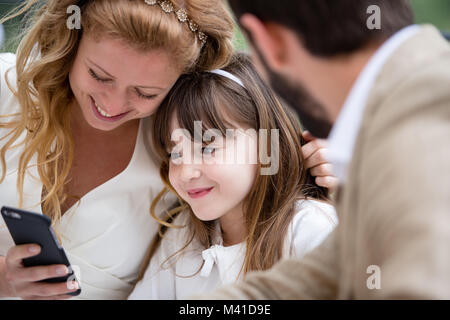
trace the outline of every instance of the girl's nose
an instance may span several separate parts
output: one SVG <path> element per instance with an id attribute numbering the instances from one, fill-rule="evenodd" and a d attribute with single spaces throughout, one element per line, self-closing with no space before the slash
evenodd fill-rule
<path id="1" fill-rule="evenodd" d="M 183 181 L 184 182 L 189 182 L 190 180 L 200 178 L 201 174 L 201 170 L 195 165 L 189 164 L 181 164 L 180 173 L 180 177 Z"/>

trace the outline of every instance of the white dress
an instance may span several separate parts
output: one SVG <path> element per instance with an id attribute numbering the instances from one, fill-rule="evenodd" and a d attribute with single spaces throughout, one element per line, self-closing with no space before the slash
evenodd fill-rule
<path id="1" fill-rule="evenodd" d="M 152 239 L 157 232 L 158 224 L 150 215 L 149 210 L 151 202 L 164 187 L 159 175 L 159 169 L 152 159 L 149 133 L 151 132 L 148 119 L 140 121 L 139 131 L 134 152 L 131 161 L 125 170 L 113 178 L 92 190 L 66 212 L 55 228 L 61 237 L 63 247 L 80 280 L 82 292 L 77 298 L 86 299 L 125 299 L 132 289 L 142 262 Z M 18 162 L 22 147 L 6 152 L 7 172 L 6 178 L 0 185 L 0 206 L 18 206 L 18 194 L 16 186 Z M 15 54 L 0 54 L 0 115 L 13 114 L 20 110 L 17 100 L 7 86 L 4 79 L 6 69 L 15 66 Z M 36 168 L 32 166 L 24 180 L 24 209 L 42 213 L 40 204 L 42 187 Z M 0 217 L 0 255 L 5 255 L 14 244 L 2 219 Z M 174 195 L 169 195 L 165 204 L 160 204 L 157 210 L 175 203 Z M 10 81 L 15 86 L 15 68 L 7 74 Z M 7 129 L 0 129 L 0 138 L 6 133 Z M 29 164 L 36 164 L 36 155 Z M 0 147 L 4 145 L 5 140 L 0 140 Z"/>
<path id="2" fill-rule="evenodd" d="M 186 245 L 189 235 L 188 228 L 179 229 L 169 228 L 166 232 L 158 249 L 151 260 L 142 280 L 138 282 L 129 299 L 141 300 L 146 299 L 185 299 L 198 294 L 206 294 L 213 291 L 219 287 L 242 279 L 241 269 L 244 262 L 246 243 L 225 247 L 223 245 L 219 223 L 216 223 L 216 230 L 213 240 L 214 245 L 206 249 L 197 241 L 193 240 L 181 255 L 171 256 Z M 311 200 L 302 200 L 297 203 L 297 212 L 289 226 L 284 245 L 283 258 L 292 257 L 300 258 L 320 244 L 334 228 L 338 222 L 336 213 L 332 206 L 322 202 Z M 186 225 L 190 215 L 185 212 L 175 219 L 174 224 L 179 226 Z"/>

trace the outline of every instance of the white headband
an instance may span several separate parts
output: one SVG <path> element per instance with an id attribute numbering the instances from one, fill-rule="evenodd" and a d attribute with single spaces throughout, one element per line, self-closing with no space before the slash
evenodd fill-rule
<path id="1" fill-rule="evenodd" d="M 245 87 L 242 81 L 238 78 L 232 74 L 224 70 L 218 69 L 214 70 L 209 72 L 212 73 L 220 75 L 225 77 L 237 83 L 243 87 L 244 89 Z"/>

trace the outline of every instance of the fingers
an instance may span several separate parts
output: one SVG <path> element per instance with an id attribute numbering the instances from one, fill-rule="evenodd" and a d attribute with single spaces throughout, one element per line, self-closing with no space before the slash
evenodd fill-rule
<path id="1" fill-rule="evenodd" d="M 7 253 L 5 263 L 10 267 L 22 267 L 22 261 L 23 259 L 37 255 L 40 251 L 40 246 L 36 244 L 28 244 L 26 245 L 20 245 L 12 247 Z"/>
<path id="2" fill-rule="evenodd" d="M 326 140 L 318 139 L 312 140 L 314 141 L 309 142 L 303 146 L 302 147 L 302 151 L 304 159 L 307 160 L 314 154 L 320 150 L 325 149 L 327 148 L 327 144 Z M 318 162 L 316 165 L 319 164 Z"/>
<path id="3" fill-rule="evenodd" d="M 332 167 L 332 165 L 328 163 L 323 163 L 325 164 L 318 165 L 314 167 L 310 170 L 311 175 L 314 176 L 318 177 L 333 176 Z"/>
<path id="4" fill-rule="evenodd" d="M 315 138 L 307 131 L 303 133 L 305 140 L 309 142 L 302 147 L 302 151 L 305 161 L 305 167 L 310 170 L 311 175 L 315 177 L 316 184 L 322 187 L 328 188 L 331 192 L 335 187 L 336 188 L 339 182 L 337 178 L 333 174 L 332 165 L 328 161 L 327 152 L 328 154 L 327 141 L 325 140 Z"/>
<path id="5" fill-rule="evenodd" d="M 328 149 L 323 148 L 318 150 L 311 155 L 307 158 L 305 158 L 305 166 L 307 169 L 311 169 L 317 166 L 328 163 L 327 156 Z"/>
<path id="6" fill-rule="evenodd" d="M 338 186 L 339 181 L 338 180 L 333 174 L 332 169 L 332 165 L 328 163 L 326 163 L 317 166 L 311 169 L 311 175 L 316 177 L 315 181 L 318 186 L 324 187 L 330 190 L 331 191 Z"/>
<path id="7" fill-rule="evenodd" d="M 12 248 L 8 252 L 5 261 L 8 271 L 7 281 L 11 283 L 16 282 L 34 282 L 46 279 L 64 276 L 68 274 L 68 268 L 64 265 L 43 266 L 29 267 L 24 267 L 21 260 L 35 255 L 40 252 L 40 247 L 37 245 L 19 245 Z"/>
<path id="8" fill-rule="evenodd" d="M 315 181 L 317 185 L 328 189 L 329 191 L 333 192 L 337 187 L 339 182 L 338 178 L 337 178 L 333 176 L 326 176 L 322 177 L 316 177 Z"/>
<path id="9" fill-rule="evenodd" d="M 27 291 L 25 296 L 23 296 L 24 299 L 35 300 L 59 300 L 73 297 L 67 294 L 78 290 L 78 287 L 75 281 L 70 282 L 54 283 L 35 283 L 32 285 L 27 287 Z"/>
<path id="10" fill-rule="evenodd" d="M 302 135 L 306 142 L 309 142 L 315 139 L 315 138 L 309 131 L 305 130 L 306 131 L 303 131 Z"/>
<path id="11" fill-rule="evenodd" d="M 55 278 L 64 276 L 68 274 L 68 268 L 64 265 L 56 265 L 52 266 L 46 266 L 26 267 L 22 267 L 16 270 L 14 277 L 17 282 L 35 282 L 51 278 Z"/>
<path id="12" fill-rule="evenodd" d="M 15 296 L 30 299 L 67 299 L 71 297 L 66 294 L 78 290 L 78 286 L 76 282 L 72 281 L 67 281 L 59 283 L 48 283 L 39 281 L 51 278 L 58 278 L 67 275 L 69 271 L 66 265 L 37 266 L 33 267 L 24 267 L 22 263 L 22 259 L 31 257 L 39 254 L 41 248 L 37 245 L 28 245 L 19 245 L 11 248 L 4 259 L 5 263 L 4 282 L 10 292 Z"/>

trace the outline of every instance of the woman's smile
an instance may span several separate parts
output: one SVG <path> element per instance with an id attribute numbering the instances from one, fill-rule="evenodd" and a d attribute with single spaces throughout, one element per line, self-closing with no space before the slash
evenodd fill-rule
<path id="1" fill-rule="evenodd" d="M 81 39 L 75 60 L 69 74 L 70 86 L 73 92 L 77 105 L 81 108 L 84 119 L 90 126 L 98 130 L 111 131 L 116 129 L 126 122 L 145 118 L 154 113 L 181 74 L 182 67 L 178 67 L 173 58 L 165 49 L 150 49 L 143 52 L 130 47 L 125 41 L 110 37 L 106 37 L 100 41 L 95 36 L 88 34 L 84 34 Z"/>

